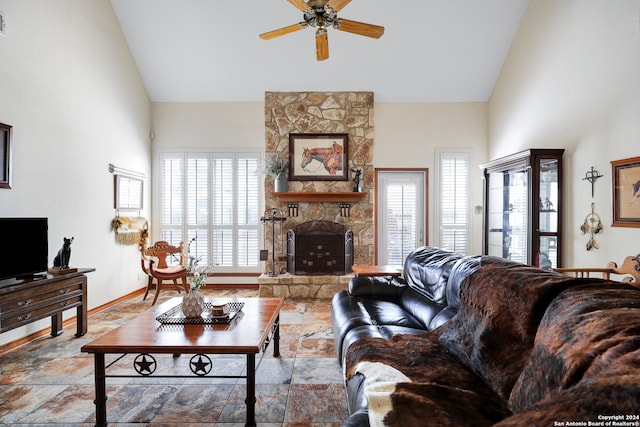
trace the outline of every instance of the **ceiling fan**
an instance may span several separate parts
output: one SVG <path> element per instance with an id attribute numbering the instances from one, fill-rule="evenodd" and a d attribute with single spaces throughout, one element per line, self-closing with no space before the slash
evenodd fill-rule
<path id="1" fill-rule="evenodd" d="M 373 38 L 380 38 L 384 32 L 384 27 L 336 17 L 337 13 L 352 1 L 350 0 L 308 0 L 308 2 L 301 0 L 287 0 L 297 8 L 303 12 L 303 21 L 292 25 L 275 30 L 266 33 L 260 34 L 260 38 L 267 40 L 294 32 L 311 26 L 317 28 L 316 33 L 316 52 L 317 60 L 320 61 L 328 59 L 329 55 L 327 28 L 332 27 L 338 30 Z"/>

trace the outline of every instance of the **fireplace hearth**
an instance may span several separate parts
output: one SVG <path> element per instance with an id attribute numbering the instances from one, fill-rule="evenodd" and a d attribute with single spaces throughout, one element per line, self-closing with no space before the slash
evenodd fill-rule
<path id="1" fill-rule="evenodd" d="M 287 269 L 290 274 L 299 275 L 345 275 L 352 273 L 353 257 L 353 232 L 341 224 L 329 221 L 310 221 L 298 225 L 287 232 Z"/>

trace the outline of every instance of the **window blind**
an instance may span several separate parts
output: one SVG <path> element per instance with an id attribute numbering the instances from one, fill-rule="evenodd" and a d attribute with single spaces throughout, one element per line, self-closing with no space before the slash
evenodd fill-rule
<path id="1" fill-rule="evenodd" d="M 160 161 L 161 236 L 173 244 L 183 241 L 190 246 L 191 255 L 200 260 L 200 265 L 208 264 L 223 272 L 258 271 L 259 236 L 260 176 L 258 169 L 260 158 L 259 153 L 162 153 Z"/>
<path id="2" fill-rule="evenodd" d="M 439 180 L 440 184 L 438 204 L 439 208 L 440 230 L 440 247 L 456 252 L 464 254 L 468 253 L 470 214 L 470 161 L 470 152 L 441 152 L 439 158 Z"/>

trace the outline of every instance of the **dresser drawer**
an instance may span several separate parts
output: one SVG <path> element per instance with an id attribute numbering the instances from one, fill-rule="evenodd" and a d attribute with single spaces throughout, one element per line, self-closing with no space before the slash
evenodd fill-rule
<path id="1" fill-rule="evenodd" d="M 50 300 L 56 299 L 62 296 L 69 295 L 78 290 L 82 294 L 83 284 L 83 280 L 68 280 L 58 283 L 54 283 L 42 286 L 36 290 L 31 289 L 15 292 L 5 296 L 0 303 L 0 315 L 13 310 L 29 310 L 33 307 L 42 303 L 46 304 Z"/>
<path id="2" fill-rule="evenodd" d="M 5 312 L 0 312 L 0 331 L 11 329 L 48 317 L 65 310 L 78 306 L 82 304 L 83 295 L 82 290 L 74 290 L 66 294 L 49 299 L 44 301 L 40 301 L 36 304 L 31 304 L 18 310 L 14 310 Z"/>

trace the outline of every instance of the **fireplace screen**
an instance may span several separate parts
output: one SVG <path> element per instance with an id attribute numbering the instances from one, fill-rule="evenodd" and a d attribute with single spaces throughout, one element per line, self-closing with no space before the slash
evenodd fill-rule
<path id="1" fill-rule="evenodd" d="M 314 275 L 327 274 L 344 275 L 352 272 L 353 256 L 353 233 L 343 225 L 328 221 L 310 221 L 299 225 L 288 231 L 287 236 L 287 259 L 288 273 L 296 275 Z"/>

